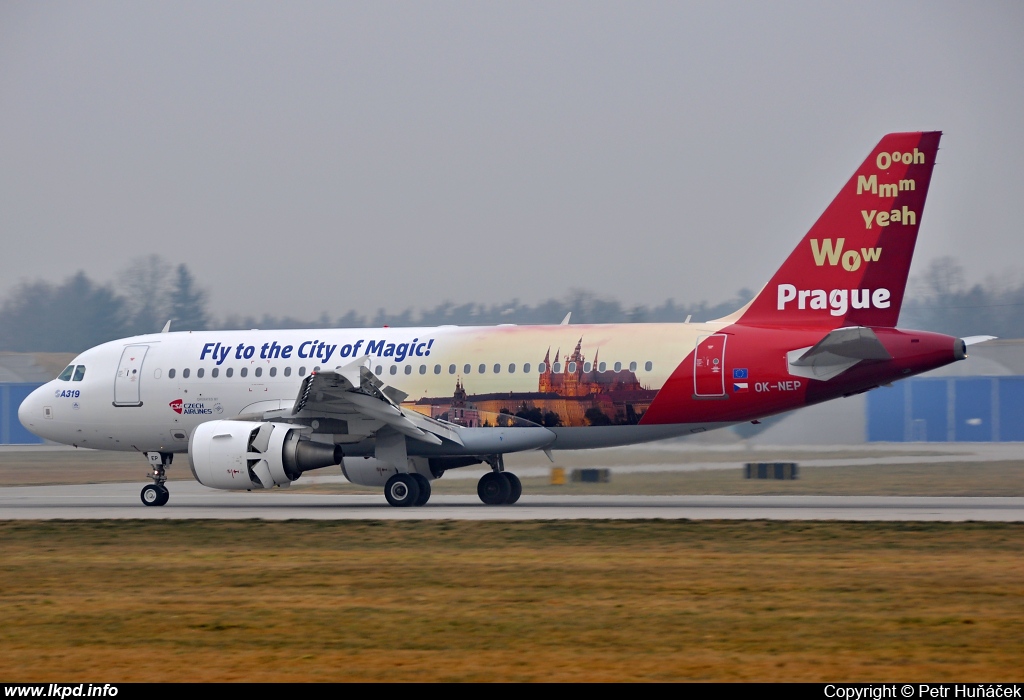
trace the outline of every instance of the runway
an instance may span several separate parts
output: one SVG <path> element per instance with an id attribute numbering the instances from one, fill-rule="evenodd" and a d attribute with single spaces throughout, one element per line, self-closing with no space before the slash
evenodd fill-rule
<path id="1" fill-rule="evenodd" d="M 667 519 L 907 521 L 978 521 L 1007 522 L 1024 521 L 1024 497 L 891 497 L 869 496 L 634 496 L 622 495 L 560 496 L 525 496 L 513 506 L 483 506 L 475 496 L 434 496 L 426 506 L 418 508 L 392 508 L 381 495 L 345 495 L 275 492 L 257 493 L 214 491 L 192 482 L 171 482 L 171 501 L 164 507 L 144 507 L 139 500 L 139 482 L 127 483 L 14 487 L 0 488 L 0 520 L 103 519 L 205 519 L 456 520 Z"/>

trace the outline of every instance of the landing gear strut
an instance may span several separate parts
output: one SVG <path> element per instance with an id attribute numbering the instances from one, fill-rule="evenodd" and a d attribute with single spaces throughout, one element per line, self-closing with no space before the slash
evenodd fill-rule
<path id="1" fill-rule="evenodd" d="M 512 473 L 504 471 L 503 456 L 499 454 L 489 457 L 486 461 L 492 467 L 492 472 L 488 473 L 481 477 L 478 483 L 478 496 L 485 505 L 510 505 L 516 503 L 522 494 L 522 484 L 518 477 Z"/>
<path id="2" fill-rule="evenodd" d="M 169 492 L 164 484 L 166 480 L 166 467 L 172 463 L 173 453 L 147 452 L 146 455 L 150 463 L 151 469 L 150 477 L 155 483 L 145 486 L 142 490 L 140 496 L 144 506 L 163 506 L 169 501 Z"/>

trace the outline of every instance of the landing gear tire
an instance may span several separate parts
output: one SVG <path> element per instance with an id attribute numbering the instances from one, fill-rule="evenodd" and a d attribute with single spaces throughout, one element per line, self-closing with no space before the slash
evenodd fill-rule
<path id="1" fill-rule="evenodd" d="M 415 501 L 414 506 L 422 506 L 427 503 L 431 495 L 431 487 L 430 482 L 427 478 L 420 474 L 412 474 L 419 487 L 419 496 Z"/>
<path id="2" fill-rule="evenodd" d="M 420 496 L 420 487 L 417 479 L 412 474 L 396 474 L 389 479 L 385 486 L 385 496 L 390 505 L 397 507 L 407 507 L 416 504 Z"/>
<path id="3" fill-rule="evenodd" d="M 155 482 L 142 488 L 140 498 L 145 506 L 163 506 L 169 501 L 169 492 L 164 484 L 166 480 L 166 469 L 173 461 L 173 453 L 146 452 L 146 456 L 151 466 L 150 478 Z"/>
<path id="4" fill-rule="evenodd" d="M 512 485 L 504 472 L 491 472 L 482 476 L 478 483 L 478 496 L 484 504 L 491 505 L 501 505 L 507 503 L 512 491 Z"/>
<path id="5" fill-rule="evenodd" d="M 503 472 L 510 485 L 510 495 L 504 503 L 510 505 L 516 503 L 519 499 L 522 493 L 522 485 L 520 479 L 514 474 L 510 472 Z"/>
<path id="6" fill-rule="evenodd" d="M 169 491 L 163 485 L 157 484 L 150 484 L 143 488 L 140 495 L 143 504 L 147 506 L 163 506 L 169 501 Z"/>

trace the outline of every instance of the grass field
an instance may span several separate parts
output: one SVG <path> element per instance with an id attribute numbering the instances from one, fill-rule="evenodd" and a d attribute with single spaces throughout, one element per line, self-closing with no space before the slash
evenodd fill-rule
<path id="1" fill-rule="evenodd" d="M 0 678 L 9 681 L 467 681 L 748 680 L 781 681 L 1019 681 L 1024 663 L 1024 524 L 620 521 L 476 522 L 0 521 Z M 525 476 L 524 493 L 924 495 L 1024 496 L 1024 460 L 976 460 L 936 448 L 870 448 L 799 453 L 721 449 L 606 451 L 559 454 L 560 467 L 616 466 L 611 483 L 552 486 L 544 476 Z M 140 455 L 62 450 L 0 453 L 0 486 L 146 481 L 147 466 Z M 737 465 L 745 460 L 855 460 L 873 457 L 871 464 L 802 468 L 799 481 L 744 480 Z M 292 490 L 380 494 L 380 490 L 303 477 Z M 445 477 L 433 483 L 435 494 L 474 494 L 476 480 Z M 549 464 L 540 453 L 510 458 L 508 468 L 544 473 Z M 169 473 L 172 479 L 191 479 L 186 458 L 180 455 Z"/>
<path id="2" fill-rule="evenodd" d="M 1020 681 L 1024 664 L 1024 524 L 709 522 L 370 522 L 54 521 L 0 523 L 0 677 L 8 681 L 250 681 L 423 680 L 596 681 L 615 680 L 916 681 Z"/>

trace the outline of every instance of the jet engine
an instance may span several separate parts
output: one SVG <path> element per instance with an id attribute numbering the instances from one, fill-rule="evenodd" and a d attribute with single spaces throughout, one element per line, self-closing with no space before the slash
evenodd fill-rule
<path id="1" fill-rule="evenodd" d="M 197 427 L 190 438 L 189 447 L 190 468 L 197 481 L 207 487 L 232 490 L 247 490 L 289 485 L 306 471 L 339 464 L 342 458 L 341 448 L 335 445 L 315 442 L 303 436 L 301 430 L 294 425 L 283 423 L 218 420 L 204 423 Z"/>

